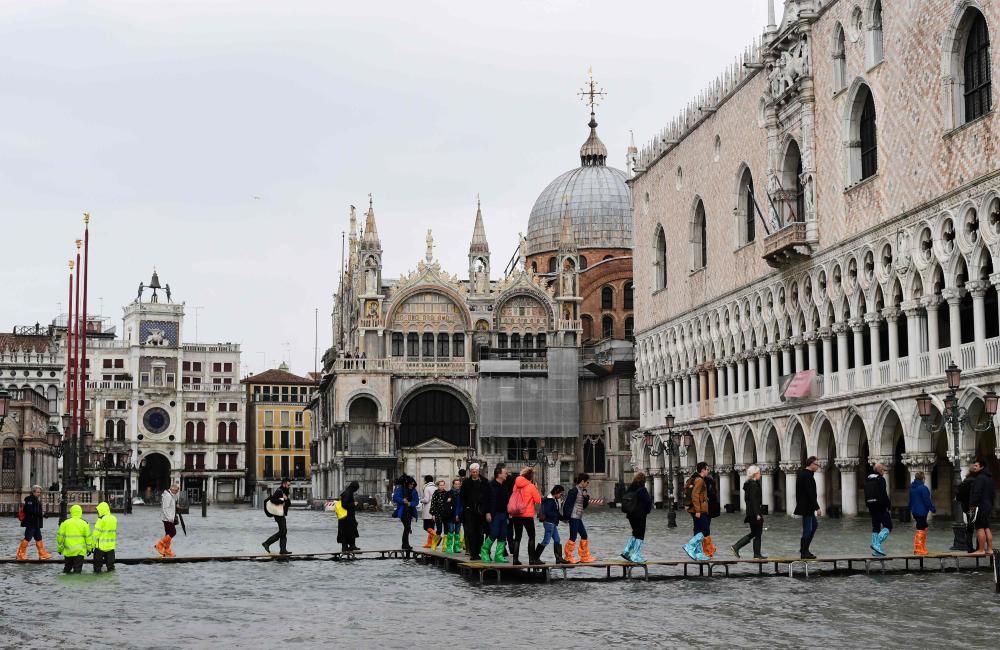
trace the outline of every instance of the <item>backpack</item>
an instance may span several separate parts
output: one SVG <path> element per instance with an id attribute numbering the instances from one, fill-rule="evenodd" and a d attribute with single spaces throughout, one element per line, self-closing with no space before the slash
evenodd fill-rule
<path id="1" fill-rule="evenodd" d="M 695 481 L 699 476 L 696 474 L 687 479 L 684 485 L 682 499 L 683 507 L 686 509 L 692 506 L 693 502 L 693 493 Z"/>
<path id="2" fill-rule="evenodd" d="M 514 489 L 508 502 L 507 511 L 509 516 L 520 516 L 522 512 L 528 508 L 529 500 L 523 489 Z"/>
<path id="3" fill-rule="evenodd" d="M 864 495 L 866 505 L 871 506 L 878 505 L 880 500 L 880 492 L 878 479 L 871 476 L 866 477 L 864 484 Z"/>
<path id="4" fill-rule="evenodd" d="M 632 491 L 627 491 L 622 498 L 621 509 L 624 514 L 629 515 L 637 513 L 639 509 L 639 505 L 638 492 L 634 490 Z"/>

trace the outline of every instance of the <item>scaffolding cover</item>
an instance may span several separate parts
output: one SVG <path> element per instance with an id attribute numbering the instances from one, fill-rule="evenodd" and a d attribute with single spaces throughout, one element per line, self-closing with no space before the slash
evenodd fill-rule
<path id="1" fill-rule="evenodd" d="M 574 348 L 548 348 L 547 353 L 547 375 L 502 373 L 494 375 L 481 373 L 479 380 L 479 408 L 480 418 L 477 434 L 483 438 L 519 438 L 554 437 L 577 438 L 579 431 L 578 378 L 578 350 Z"/>

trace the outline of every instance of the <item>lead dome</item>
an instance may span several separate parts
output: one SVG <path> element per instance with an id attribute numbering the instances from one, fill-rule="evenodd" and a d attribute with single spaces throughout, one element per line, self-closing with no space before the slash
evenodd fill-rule
<path id="1" fill-rule="evenodd" d="M 574 235 L 578 249 L 595 248 L 632 248 L 632 211 L 630 190 L 626 183 L 626 172 L 606 166 L 607 149 L 596 133 L 597 124 L 594 113 L 591 113 L 590 134 L 580 150 L 580 167 L 566 172 L 556 178 L 544 189 L 535 202 L 530 215 L 527 232 L 527 256 L 557 250 L 563 214 L 567 212 L 571 216 Z"/>

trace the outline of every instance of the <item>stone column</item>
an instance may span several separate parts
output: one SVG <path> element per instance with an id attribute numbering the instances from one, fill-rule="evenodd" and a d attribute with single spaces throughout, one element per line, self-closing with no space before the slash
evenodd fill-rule
<path id="1" fill-rule="evenodd" d="M 725 366 L 723 360 L 718 360 L 716 367 L 716 371 L 717 395 L 721 395 L 724 391 L 728 397 L 725 373 Z"/>
<path id="2" fill-rule="evenodd" d="M 992 285 L 997 288 L 998 292 L 1000 292 L 1000 272 L 990 274 L 989 280 Z M 998 318 L 1000 318 L 1000 301 L 998 301 Z"/>
<path id="3" fill-rule="evenodd" d="M 660 472 L 653 475 L 653 496 L 654 504 L 658 505 L 663 503 L 664 499 L 663 494 L 663 476 Z"/>
<path id="4" fill-rule="evenodd" d="M 765 348 L 761 347 L 758 351 L 757 371 L 758 371 L 757 389 L 763 389 L 767 384 L 767 365 L 765 358 L 768 352 Z"/>
<path id="5" fill-rule="evenodd" d="M 737 393 L 744 393 L 746 390 L 746 367 L 742 355 L 737 358 L 736 364 L 737 384 Z"/>
<path id="6" fill-rule="evenodd" d="M 926 486 L 930 487 L 930 480 L 931 472 L 936 461 L 936 453 L 919 452 L 917 453 L 904 453 L 902 456 L 902 461 L 906 466 L 909 472 L 909 481 L 912 482 L 916 472 L 920 471 L 924 472 Z"/>
<path id="7" fill-rule="evenodd" d="M 787 347 L 780 348 L 775 345 L 771 347 L 770 352 L 771 362 L 770 367 L 772 389 L 778 387 L 779 375 L 779 353 L 785 356 L 786 368 L 790 355 Z"/>
<path id="8" fill-rule="evenodd" d="M 837 371 L 841 378 L 841 392 L 848 390 L 852 387 L 847 386 L 847 370 L 849 370 L 848 324 L 845 322 L 838 322 L 833 324 L 832 331 L 836 336 L 837 342 Z"/>
<path id="9" fill-rule="evenodd" d="M 27 446 L 22 446 L 22 490 L 25 494 L 30 493 L 32 482 L 31 478 L 32 464 L 32 456 L 31 451 Z"/>
<path id="10" fill-rule="evenodd" d="M 882 314 L 885 319 L 887 328 L 889 349 L 889 359 L 890 377 L 892 381 L 897 381 L 901 379 L 898 375 L 897 364 L 898 366 L 898 332 L 897 323 L 900 312 L 899 307 L 887 307 L 882 310 Z"/>
<path id="11" fill-rule="evenodd" d="M 814 474 L 817 492 L 817 502 L 820 507 L 821 514 L 825 515 L 828 505 L 826 489 L 826 479 L 825 462 L 820 460 L 819 464 L 819 468 Z"/>
<path id="12" fill-rule="evenodd" d="M 806 338 L 808 354 L 809 368 L 812 370 L 817 370 L 818 366 L 817 345 L 817 341 L 818 333 L 815 331 L 806 332 Z"/>
<path id="13" fill-rule="evenodd" d="M 821 327 L 817 334 L 821 341 L 823 365 L 823 374 L 827 376 L 834 374 L 833 362 L 832 329 L 829 327 Z"/>
<path id="14" fill-rule="evenodd" d="M 864 341 L 863 337 L 864 329 L 864 318 L 857 318 L 849 320 L 849 325 L 853 334 L 854 346 L 854 369 L 861 369 L 864 365 Z"/>
<path id="15" fill-rule="evenodd" d="M 935 375 L 944 371 L 939 367 L 938 358 L 939 331 L 938 329 L 938 311 L 941 304 L 942 300 L 939 296 L 934 295 L 925 297 L 921 301 L 926 311 L 927 317 L 927 342 L 930 374 Z"/>
<path id="16" fill-rule="evenodd" d="M 680 376 L 675 376 L 673 381 L 674 383 L 674 389 L 675 401 L 678 407 L 688 403 L 684 398 L 684 388 Z"/>
<path id="17" fill-rule="evenodd" d="M 908 375 L 905 377 L 900 377 L 901 380 L 910 379 L 918 377 L 920 373 L 920 365 L 919 360 L 922 352 L 920 319 L 921 317 L 919 301 L 914 300 L 912 301 L 904 301 L 901 306 L 907 318 L 907 355 L 909 360 L 908 367 Z"/>
<path id="18" fill-rule="evenodd" d="M 732 465 L 720 465 L 715 468 L 719 476 L 719 489 L 720 503 L 723 508 L 731 501 L 732 487 L 732 478 L 731 473 L 733 468 Z"/>
<path id="19" fill-rule="evenodd" d="M 746 362 L 747 366 L 747 390 L 752 391 L 758 388 L 757 382 L 758 378 L 757 361 L 757 357 L 752 353 L 747 358 Z"/>
<path id="20" fill-rule="evenodd" d="M 986 341 L 985 318 L 985 306 L 984 297 L 989 283 L 982 281 L 971 281 L 966 283 L 966 289 L 971 293 L 973 300 L 974 334 L 974 340 L 976 359 L 976 367 L 985 367 L 986 363 Z"/>
<path id="21" fill-rule="evenodd" d="M 802 337 L 794 337 L 791 341 L 791 343 L 794 348 L 794 372 L 799 372 L 803 370 L 804 366 L 804 358 L 803 341 Z"/>
<path id="22" fill-rule="evenodd" d="M 780 469 L 784 472 L 785 480 L 785 501 L 786 515 L 793 516 L 796 503 L 796 475 L 799 468 L 799 463 L 795 462 L 780 462 Z"/>
<path id="23" fill-rule="evenodd" d="M 774 514 L 774 502 L 773 498 L 774 490 L 774 478 L 775 464 L 761 463 L 759 465 L 761 472 L 762 503 L 767 506 L 770 514 Z"/>
<path id="24" fill-rule="evenodd" d="M 727 391 L 727 395 L 734 395 L 736 392 L 736 376 L 734 364 L 732 359 L 727 359 L 726 362 Z"/>
<path id="25" fill-rule="evenodd" d="M 660 394 L 658 385 L 655 384 L 650 388 L 652 405 L 651 410 L 652 412 L 657 413 L 661 410 L 662 406 L 660 400 Z"/>
<path id="26" fill-rule="evenodd" d="M 640 387 L 639 390 L 640 422 L 640 426 L 648 426 L 648 415 L 646 397 L 646 392 L 644 388 Z"/>
<path id="27" fill-rule="evenodd" d="M 858 513 L 857 506 L 857 478 L 856 474 L 859 463 L 859 459 L 855 457 L 844 457 L 834 460 L 840 472 L 841 480 L 841 498 L 843 514 L 848 515 L 855 515 Z"/>
<path id="28" fill-rule="evenodd" d="M 698 393 L 698 375 L 697 371 L 692 370 L 692 371 L 688 378 L 690 385 L 691 402 L 696 402 L 700 401 L 700 396 Z"/>
<path id="29" fill-rule="evenodd" d="M 660 403 L 661 411 L 666 411 L 669 407 L 667 391 L 667 382 L 661 379 L 661 382 L 658 387 L 660 396 Z"/>
<path id="30" fill-rule="evenodd" d="M 692 400 L 691 387 L 691 383 L 687 380 L 690 379 L 686 376 L 681 378 L 681 382 L 684 393 L 684 403 L 687 405 L 691 404 Z"/>
<path id="31" fill-rule="evenodd" d="M 879 332 L 881 316 L 876 312 L 872 312 L 865 315 L 865 319 L 869 326 L 870 334 L 870 351 L 871 363 L 873 370 L 873 384 L 877 385 L 880 381 L 879 375 L 876 368 L 881 361 L 881 348 Z"/>
<path id="32" fill-rule="evenodd" d="M 961 344 L 961 329 L 960 306 L 961 299 L 964 294 L 964 290 L 955 288 L 947 288 L 942 291 L 942 295 L 948 303 L 949 313 L 950 346 L 951 360 L 957 364 L 961 364 L 961 356 L 960 352 Z"/>

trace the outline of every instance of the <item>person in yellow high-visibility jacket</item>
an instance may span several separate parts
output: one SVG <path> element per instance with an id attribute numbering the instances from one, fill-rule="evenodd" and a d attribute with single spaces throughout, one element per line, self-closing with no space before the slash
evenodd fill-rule
<path id="1" fill-rule="evenodd" d="M 96 574 L 102 572 L 102 567 L 106 565 L 109 572 L 115 571 L 115 553 L 117 534 L 117 519 L 111 512 L 108 502 L 100 502 L 97 507 L 98 518 L 95 523 L 93 531 L 94 543 L 93 569 Z"/>
<path id="2" fill-rule="evenodd" d="M 83 511 L 81 505 L 75 504 L 70 507 L 70 517 L 60 524 L 56 538 L 57 544 L 57 551 L 64 556 L 64 573 L 81 573 L 85 557 L 94 547 L 94 542 L 89 524 L 82 517 Z"/>

